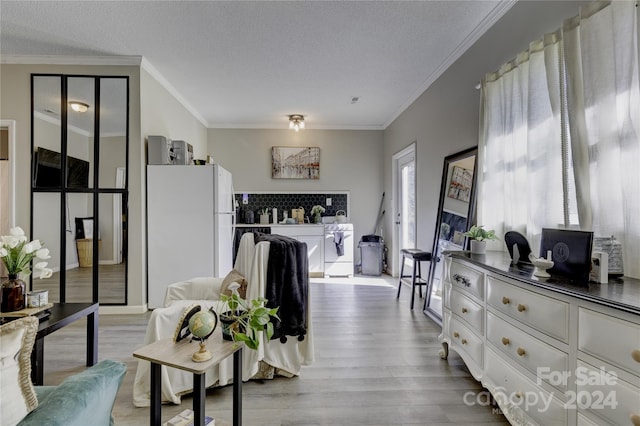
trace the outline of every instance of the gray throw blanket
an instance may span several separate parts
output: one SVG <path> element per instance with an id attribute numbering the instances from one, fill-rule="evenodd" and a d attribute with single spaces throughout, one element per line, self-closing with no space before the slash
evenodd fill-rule
<path id="1" fill-rule="evenodd" d="M 336 251 L 338 256 L 343 256 L 344 254 L 344 233 L 341 231 L 335 231 L 334 234 L 334 242 L 336 246 Z"/>
<path id="2" fill-rule="evenodd" d="M 278 313 L 280 321 L 274 320 L 274 334 L 272 339 L 279 338 L 282 343 L 286 342 L 286 336 L 297 336 L 300 341 L 304 339 L 307 329 L 306 323 L 309 275 L 307 251 L 306 243 L 281 235 L 255 233 L 255 242 L 264 241 L 270 242 L 269 258 L 267 270 L 267 278 L 265 296 L 268 301 L 267 308 L 279 307 Z"/>

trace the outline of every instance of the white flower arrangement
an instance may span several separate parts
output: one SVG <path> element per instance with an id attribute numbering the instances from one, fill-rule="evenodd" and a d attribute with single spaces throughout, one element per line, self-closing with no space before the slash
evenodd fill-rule
<path id="1" fill-rule="evenodd" d="M 319 205 L 314 205 L 311 210 L 310 213 L 315 216 L 317 216 L 325 212 L 325 208 Z"/>
<path id="2" fill-rule="evenodd" d="M 31 272 L 29 265 L 32 259 L 45 260 L 50 258 L 49 251 L 39 240 L 34 240 L 29 242 L 22 228 L 18 227 L 10 228 L 10 235 L 0 237 L 0 256 L 6 268 L 9 275 L 18 275 L 29 276 Z M 34 273 L 38 273 L 40 279 L 52 277 L 53 270 L 47 267 L 47 262 L 38 262 L 34 264 Z"/>

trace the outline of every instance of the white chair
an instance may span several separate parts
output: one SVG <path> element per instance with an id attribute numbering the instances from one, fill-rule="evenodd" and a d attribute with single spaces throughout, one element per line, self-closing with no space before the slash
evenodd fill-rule
<path id="1" fill-rule="evenodd" d="M 309 293 L 308 291 L 306 314 L 307 331 L 304 340 L 300 341 L 294 337 L 290 338 L 284 343 L 277 339 L 265 342 L 262 335 L 258 350 L 252 350 L 245 347 L 243 355 L 243 382 L 255 378 L 271 378 L 275 375 L 292 377 L 300 374 L 301 366 L 311 364 L 314 360 L 314 352 Z M 196 303 L 201 305 L 203 309 L 219 308 L 220 290 L 224 278 L 200 277 L 169 285 L 166 293 L 164 307 L 156 309 L 151 314 L 144 341 L 145 345 L 161 339 L 172 338 L 178 322 L 187 307 Z M 245 276 L 248 282 L 247 299 L 253 299 L 265 295 L 266 282 L 270 243 L 265 241 L 255 243 L 253 233 L 245 233 L 241 239 L 234 268 Z M 161 370 L 162 390 L 162 401 L 180 404 L 180 396 L 193 390 L 193 374 L 176 369 L 162 366 Z M 150 363 L 146 361 L 139 361 L 134 383 L 133 396 L 134 405 L 141 407 L 150 406 Z M 233 382 L 233 362 L 231 357 L 206 372 L 205 383 L 206 387 L 223 386 Z"/>

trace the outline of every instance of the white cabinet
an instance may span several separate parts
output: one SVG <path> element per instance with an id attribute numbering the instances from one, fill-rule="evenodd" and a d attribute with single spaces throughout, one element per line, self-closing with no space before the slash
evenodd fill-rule
<path id="1" fill-rule="evenodd" d="M 640 425 L 640 305 L 629 308 L 621 302 L 618 309 L 615 300 L 604 301 L 567 293 L 566 288 L 540 285 L 522 274 L 513 276 L 508 264 L 504 270 L 465 258 L 458 254 L 445 257 L 443 327 L 440 339 L 443 345 L 442 357 L 446 359 L 449 349 L 455 350 L 464 361 L 472 375 L 490 391 L 507 419 L 513 424 L 552 425 Z M 603 286 L 596 291 L 599 295 L 605 293 Z M 632 282 L 624 285 L 634 286 L 640 283 Z"/>
<path id="2" fill-rule="evenodd" d="M 324 247 L 324 277 L 338 276 L 347 277 L 353 277 L 354 271 L 354 233 L 352 224 L 325 224 Z M 340 241 L 340 253 L 336 241 Z M 337 238 L 338 234 L 342 238 Z"/>
<path id="3" fill-rule="evenodd" d="M 310 277 L 322 277 L 324 274 L 324 225 L 295 225 L 271 225 L 271 233 L 287 236 L 298 240 L 307 244 Z"/>

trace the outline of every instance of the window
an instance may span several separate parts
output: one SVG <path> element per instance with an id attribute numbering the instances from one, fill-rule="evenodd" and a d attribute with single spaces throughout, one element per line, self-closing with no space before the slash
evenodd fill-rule
<path id="1" fill-rule="evenodd" d="M 622 242 L 626 275 L 640 278 L 640 222 L 637 218 L 640 202 L 640 102 L 638 78 L 637 17 L 633 2 L 595 2 L 581 9 L 580 16 L 567 20 L 559 30 L 531 43 L 528 50 L 483 80 L 480 145 L 481 177 L 479 181 L 479 217 L 482 224 L 503 234 L 511 229 L 527 235 L 535 252 L 538 248 L 542 227 L 572 227 L 593 231 L 596 236 L 614 236 Z"/>

